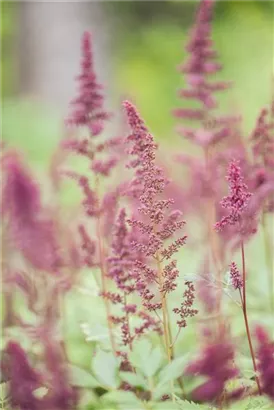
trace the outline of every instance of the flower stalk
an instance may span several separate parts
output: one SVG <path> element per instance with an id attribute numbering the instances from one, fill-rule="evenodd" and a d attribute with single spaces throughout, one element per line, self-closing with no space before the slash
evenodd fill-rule
<path id="1" fill-rule="evenodd" d="M 262 393 L 260 383 L 257 372 L 257 368 L 255 356 L 253 347 L 252 342 L 249 325 L 248 318 L 247 310 L 246 297 L 246 273 L 245 254 L 243 240 L 241 243 L 241 252 L 242 264 L 243 280 L 242 293 L 240 287 L 239 290 L 242 304 L 242 308 L 244 319 L 246 331 L 248 342 L 250 352 L 254 371 L 255 373 L 255 378 L 257 385 L 259 394 L 261 395 Z"/>

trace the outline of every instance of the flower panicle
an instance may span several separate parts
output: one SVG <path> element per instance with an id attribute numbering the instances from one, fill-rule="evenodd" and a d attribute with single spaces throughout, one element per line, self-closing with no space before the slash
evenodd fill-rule
<path id="1" fill-rule="evenodd" d="M 110 118 L 110 114 L 104 110 L 103 106 L 104 102 L 104 98 L 101 91 L 103 87 L 97 80 L 97 77 L 94 70 L 93 53 L 92 49 L 91 34 L 88 32 L 84 32 L 82 39 L 82 51 L 81 72 L 77 79 L 79 86 L 78 95 L 72 102 L 73 109 L 67 121 L 67 125 L 78 126 L 86 126 L 93 137 L 99 135 L 103 129 L 104 125 L 104 122 Z"/>
<path id="2" fill-rule="evenodd" d="M 187 326 L 187 318 L 192 317 L 193 317 L 198 314 L 198 310 L 197 309 L 193 309 L 193 306 L 195 298 L 195 288 L 193 282 L 189 281 L 186 281 L 185 284 L 187 288 L 184 293 L 183 296 L 183 300 L 180 308 L 174 308 L 172 311 L 180 316 L 180 318 L 177 322 L 179 328 L 182 328 Z"/>
<path id="3" fill-rule="evenodd" d="M 133 225 L 130 230 L 127 223 L 126 209 L 122 208 L 119 213 L 116 221 L 114 227 L 111 246 L 112 252 L 108 259 L 108 277 L 114 281 L 116 285 L 116 291 L 101 293 L 101 296 L 109 300 L 114 305 L 120 305 L 122 309 L 123 314 L 119 316 L 113 314 L 110 318 L 113 324 L 120 325 L 122 345 L 131 347 L 134 339 L 147 331 L 158 331 L 159 327 L 149 314 L 144 315 L 135 303 L 130 303 L 129 299 L 137 293 L 138 289 L 138 284 L 135 266 L 135 262 L 138 257 L 138 250 L 132 248 L 131 243 L 136 233 Z M 137 317 L 141 320 L 142 324 L 134 327 L 130 325 L 130 319 L 133 315 Z"/>
<path id="4" fill-rule="evenodd" d="M 235 262 L 232 262 L 230 266 L 230 277 L 231 283 L 234 289 L 239 289 L 240 291 L 243 287 L 243 279 L 241 274 Z"/>
<path id="5" fill-rule="evenodd" d="M 221 202 L 221 206 L 229 211 L 229 214 L 224 216 L 221 220 L 215 224 L 215 229 L 219 231 L 223 230 L 227 225 L 235 225 L 241 222 L 242 217 L 245 210 L 253 194 L 249 192 L 247 186 L 244 182 L 240 167 L 237 160 L 232 160 L 228 167 L 227 179 L 229 187 L 230 195 L 223 198 Z"/>
<path id="6" fill-rule="evenodd" d="M 138 209 L 141 218 L 131 218 L 129 224 L 136 227 L 140 234 L 136 241 L 132 241 L 132 248 L 143 255 L 144 261 L 136 260 L 135 269 L 137 280 L 137 288 L 142 298 L 145 308 L 151 311 L 163 308 L 161 303 L 156 297 L 149 284 L 156 283 L 160 293 L 164 295 L 176 289 L 176 280 L 179 273 L 173 256 L 186 243 L 186 236 L 178 236 L 186 221 L 181 219 L 181 212 L 169 209 L 175 201 L 163 198 L 168 181 L 162 169 L 156 163 L 156 153 L 157 145 L 134 106 L 129 102 L 125 100 L 124 105 L 132 133 L 126 138 L 131 147 L 129 151 L 133 158 L 129 163 L 128 167 L 134 169 L 135 173 L 131 182 L 129 194 L 133 196 L 140 205 Z M 159 266 L 165 261 L 169 261 L 166 266 L 162 267 L 159 273 Z"/>
<path id="7" fill-rule="evenodd" d="M 210 79 L 222 69 L 222 65 L 218 61 L 218 55 L 214 47 L 212 36 L 212 25 L 214 5 L 215 2 L 211 0 L 202 0 L 199 4 L 196 15 L 195 23 L 190 34 L 189 40 L 186 46 L 186 50 L 189 56 L 185 64 L 179 67 L 180 72 L 185 73 L 187 87 L 178 91 L 179 97 L 187 101 L 191 100 L 199 102 L 199 108 L 178 108 L 173 111 L 175 117 L 186 120 L 197 121 L 202 125 L 199 129 L 182 126 L 178 126 L 178 132 L 183 136 L 204 147 L 215 144 L 222 140 L 230 135 L 230 129 L 231 125 L 238 121 L 238 118 L 227 118 L 226 123 L 221 124 L 218 117 L 211 112 L 218 107 L 218 103 L 214 93 L 225 90 L 231 87 L 231 83 L 222 81 L 215 81 Z"/>

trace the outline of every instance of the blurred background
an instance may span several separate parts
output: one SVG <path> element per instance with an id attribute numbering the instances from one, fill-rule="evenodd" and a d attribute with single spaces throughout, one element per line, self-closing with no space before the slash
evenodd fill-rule
<path id="1" fill-rule="evenodd" d="M 170 1 L 57 1 L 2 1 L 1 25 L 2 49 L 1 71 L 2 75 L 2 139 L 12 147 L 17 147 L 22 150 L 36 174 L 46 174 L 51 156 L 64 133 L 64 120 L 68 114 L 69 102 L 76 96 L 75 76 L 79 73 L 80 57 L 80 40 L 84 30 L 90 30 L 93 35 L 96 70 L 100 81 L 105 85 L 107 108 L 115 112 L 115 118 L 107 130 L 110 136 L 117 135 L 123 127 L 121 116 L 121 100 L 129 97 L 137 106 L 149 127 L 160 142 L 160 147 L 165 163 L 171 160 L 169 151 L 192 152 L 193 146 L 182 140 L 175 132 L 176 121 L 170 111 L 183 103 L 177 98 L 177 90 L 184 85 L 184 79 L 176 68 L 185 58 L 184 48 L 189 30 L 192 25 L 197 2 Z M 271 78 L 273 71 L 274 39 L 274 1 L 228 1 L 218 0 L 213 29 L 213 36 L 224 68 L 221 74 L 222 79 L 234 81 L 234 88 L 220 95 L 220 110 L 244 115 L 242 126 L 246 137 L 248 137 L 260 109 L 270 101 L 272 91 Z M 84 365 L 89 351 L 79 333 L 79 321 L 84 319 L 92 324 L 97 318 L 93 311 L 97 302 L 91 302 L 89 294 L 84 301 L 81 293 L 77 299 L 74 294 L 68 300 L 67 315 L 69 322 L 67 326 L 71 341 L 70 355 Z M 257 305 L 261 301 L 258 297 L 260 287 L 263 301 L 266 297 L 267 287 L 264 280 L 255 277 L 254 295 L 249 295 L 249 301 L 260 320 L 262 315 Z M 262 276 L 262 247 L 258 247 L 256 241 L 251 243 L 252 267 Z M 199 261 L 194 248 L 194 253 L 186 248 L 182 262 L 189 273 L 195 272 Z M 78 191 L 70 186 L 66 193 L 70 198 L 79 197 Z M 242 319 L 238 318 L 239 332 L 242 331 Z M 189 329 L 191 341 L 192 334 L 195 330 Z"/>
<path id="2" fill-rule="evenodd" d="M 176 144 L 175 123 L 170 110 L 180 104 L 175 93 L 185 81 L 177 70 L 177 65 L 185 59 L 184 47 L 197 3 L 196 1 L 170 1 L 88 1 L 82 2 L 6 1 L 2 1 L 2 112 L 3 116 L 2 135 L 4 140 L 23 149 L 31 162 L 42 167 L 47 161 L 58 140 L 63 134 L 63 121 L 67 114 L 69 102 L 75 96 L 76 86 L 74 80 L 79 71 L 80 41 L 83 30 L 90 30 L 93 34 L 96 66 L 99 79 L 106 86 L 107 106 L 116 112 L 116 121 L 111 124 L 110 134 L 116 133 L 120 126 L 120 104 L 123 97 L 131 98 L 137 105 L 148 124 L 162 144 Z M 235 88 L 220 97 L 221 109 L 240 112 L 244 115 L 243 128 L 248 135 L 260 107 L 269 102 L 271 91 L 271 75 L 273 63 L 274 25 L 274 3 L 270 1 L 224 1 L 218 0 L 214 25 L 214 39 L 224 67 L 221 78 L 234 81 Z"/>

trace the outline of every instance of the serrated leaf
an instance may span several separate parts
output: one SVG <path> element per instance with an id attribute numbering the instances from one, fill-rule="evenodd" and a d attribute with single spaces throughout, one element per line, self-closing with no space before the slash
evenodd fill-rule
<path id="1" fill-rule="evenodd" d="M 264 410 L 268 409 L 270 410 L 274 407 L 272 407 L 272 403 L 268 398 L 264 396 L 259 396 L 261 397 L 249 397 L 235 403 L 230 406 L 230 410 Z"/>
<path id="2" fill-rule="evenodd" d="M 189 359 L 189 355 L 186 355 L 175 359 L 162 370 L 159 375 L 159 382 L 158 386 L 161 386 L 172 380 L 173 380 L 181 376 Z"/>
<path id="3" fill-rule="evenodd" d="M 70 364 L 69 366 L 70 382 L 73 386 L 85 388 L 92 388 L 99 387 L 100 383 L 94 378 L 92 374 L 85 370 L 75 365 Z"/>
<path id="4" fill-rule="evenodd" d="M 144 376 L 148 377 L 152 377 L 159 369 L 163 361 L 163 357 L 162 350 L 158 346 L 153 349 L 150 342 L 146 338 L 136 342 L 133 347 L 133 351 L 129 355 L 129 359 L 133 366 L 138 369 L 142 372 Z"/>
<path id="5" fill-rule="evenodd" d="M 117 360 L 113 355 L 112 352 L 106 352 L 102 350 L 99 350 L 94 358 L 92 362 L 92 369 L 99 382 L 106 386 L 110 388 L 118 388 L 120 382 L 118 378 L 118 370 L 119 364 Z"/>
<path id="6" fill-rule="evenodd" d="M 165 401 L 167 402 L 161 402 L 153 403 L 151 409 L 154 410 L 178 410 L 180 409 L 177 404 L 170 401 Z"/>
<path id="7" fill-rule="evenodd" d="M 138 374 L 130 372 L 120 372 L 120 376 L 123 381 L 135 387 L 141 387 L 145 388 L 147 387 L 147 383 L 144 377 L 140 374 Z"/>
<path id="8" fill-rule="evenodd" d="M 180 399 L 176 397 L 176 402 L 178 406 L 177 408 L 178 408 L 181 410 L 215 410 L 215 407 L 214 407 L 207 405 L 195 403 L 191 401 L 183 400 Z"/>
<path id="9" fill-rule="evenodd" d="M 8 382 L 4 382 L 0 384 L 0 403 L 2 407 L 0 408 L 4 408 L 5 405 L 8 400 Z"/>

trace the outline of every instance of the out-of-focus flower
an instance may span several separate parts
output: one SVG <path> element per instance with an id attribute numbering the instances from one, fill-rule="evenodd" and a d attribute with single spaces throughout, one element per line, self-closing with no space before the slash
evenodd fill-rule
<path id="1" fill-rule="evenodd" d="M 44 341 L 45 355 L 44 354 L 48 377 L 49 387 L 50 385 L 48 396 L 46 397 L 47 401 L 47 408 L 54 410 L 71 410 L 72 408 L 76 408 L 77 403 L 77 397 L 74 389 L 70 386 L 68 376 L 68 371 L 64 356 L 60 345 L 53 337 L 51 341 L 49 338 Z"/>
<path id="2" fill-rule="evenodd" d="M 218 400 L 224 391 L 225 385 L 227 381 L 234 378 L 240 373 L 233 363 L 235 352 L 233 344 L 226 340 L 221 340 L 205 346 L 199 358 L 188 365 L 185 373 L 188 375 L 199 376 L 203 376 L 207 377 L 207 380 L 192 391 L 192 399 L 204 402 L 212 402 Z"/>
<path id="3" fill-rule="evenodd" d="M 82 223 L 78 228 L 81 240 L 81 248 L 83 255 L 83 261 L 84 265 L 89 267 L 93 267 L 97 265 L 95 257 L 96 257 L 96 242 L 90 238 L 90 237 L 86 230 L 85 226 Z"/>
<path id="4" fill-rule="evenodd" d="M 274 165 L 274 136 L 274 123 L 271 122 L 270 117 L 269 111 L 267 109 L 263 109 L 258 117 L 254 130 L 253 130 L 250 138 L 253 143 L 252 148 L 255 162 L 265 166 L 267 168 L 273 169 Z"/>
<path id="5" fill-rule="evenodd" d="M 184 99 L 197 101 L 201 107 L 197 108 L 179 108 L 174 110 L 174 115 L 179 118 L 200 122 L 200 128 L 178 127 L 179 133 L 185 137 L 204 147 L 214 144 L 229 136 L 231 131 L 231 125 L 238 121 L 238 118 L 230 117 L 217 117 L 211 113 L 218 105 L 215 97 L 215 93 L 226 89 L 230 87 L 230 82 L 213 81 L 209 78 L 211 77 L 222 69 L 222 65 L 217 61 L 218 56 L 213 46 L 212 33 L 212 25 L 214 2 L 213 0 L 202 0 L 199 4 L 194 25 L 186 49 L 190 56 L 184 65 L 179 66 L 180 71 L 184 73 L 186 78 L 187 88 L 179 90 L 179 96 Z"/>
<path id="6" fill-rule="evenodd" d="M 12 241 L 17 249 L 23 254 L 27 261 L 33 265 L 36 269 L 48 271 L 56 271 L 61 262 L 58 252 L 56 240 L 53 220 L 45 216 L 45 211 L 42 207 L 40 197 L 40 192 L 37 183 L 23 165 L 19 156 L 13 153 L 7 153 L 3 161 L 4 181 L 2 204 L 2 208 L 3 216 L 7 218 L 8 222 L 8 231 Z"/>
<path id="7" fill-rule="evenodd" d="M 255 329 L 255 335 L 258 342 L 257 358 L 258 360 L 258 367 L 260 379 L 262 391 L 270 397 L 274 402 L 274 341 L 270 339 L 267 333 L 263 327 L 259 326 Z"/>
<path id="8" fill-rule="evenodd" d="M 17 342 L 10 341 L 5 349 L 6 357 L 2 364 L 3 372 L 6 379 L 9 380 L 9 392 L 13 408 L 18 408 L 21 410 L 35 410 L 46 409 L 42 401 L 35 396 L 35 390 L 41 387 L 43 378 L 41 374 L 31 366 L 25 352 Z"/>
<path id="9" fill-rule="evenodd" d="M 93 55 L 91 43 L 91 33 L 85 32 L 82 38 L 82 52 L 81 73 L 77 78 L 79 85 L 79 89 L 78 96 L 72 101 L 73 109 L 70 116 L 67 121 L 68 125 L 83 126 L 87 126 L 92 136 L 100 134 L 103 128 L 104 121 L 108 119 L 110 115 L 103 108 L 104 98 L 101 92 L 103 87 L 98 83 L 96 75 L 94 71 Z"/>
<path id="10" fill-rule="evenodd" d="M 254 130 L 252 131 L 251 138 L 254 161 L 254 165 L 250 177 L 250 184 L 254 193 L 254 206 L 263 209 L 263 212 L 274 212 L 274 198 L 273 196 L 274 188 L 274 126 L 273 117 L 268 109 L 263 109 L 258 118 Z"/>

